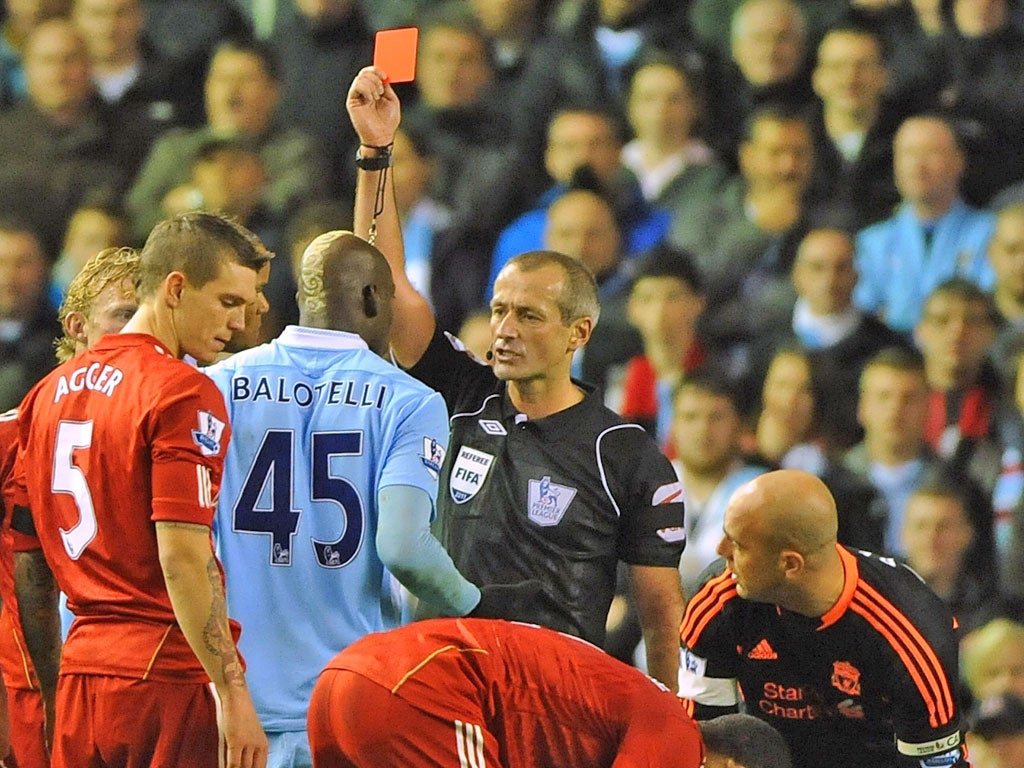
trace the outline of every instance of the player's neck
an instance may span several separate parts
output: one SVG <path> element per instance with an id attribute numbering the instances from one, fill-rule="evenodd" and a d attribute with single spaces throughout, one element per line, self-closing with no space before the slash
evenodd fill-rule
<path id="1" fill-rule="evenodd" d="M 169 317 L 162 318 L 151 305 L 143 303 L 139 308 L 129 322 L 124 327 L 120 333 L 136 333 L 147 334 L 154 337 L 166 346 L 168 353 L 180 358 L 180 346 L 178 342 L 177 334 Z"/>
<path id="2" fill-rule="evenodd" d="M 532 420 L 543 418 L 566 409 L 582 401 L 586 394 L 567 377 L 557 381 L 545 378 L 532 379 L 519 381 L 513 380 L 508 383 L 509 397 L 516 408 Z"/>
<path id="3" fill-rule="evenodd" d="M 814 618 L 818 618 L 828 613 L 839 601 L 845 586 L 846 574 L 842 559 L 834 548 L 823 558 L 823 562 L 806 575 L 806 581 L 803 589 L 792 597 L 789 605 L 783 606 L 796 613 Z"/>

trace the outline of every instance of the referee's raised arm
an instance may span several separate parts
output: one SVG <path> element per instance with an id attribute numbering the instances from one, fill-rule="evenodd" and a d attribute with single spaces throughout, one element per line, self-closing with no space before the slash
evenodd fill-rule
<path id="1" fill-rule="evenodd" d="M 354 216 L 354 233 L 373 243 L 386 257 L 391 268 L 395 286 L 394 314 L 391 337 L 392 350 L 399 364 L 407 368 L 412 366 L 421 358 L 433 335 L 436 321 L 429 305 L 408 280 L 405 270 L 405 256 L 393 184 L 390 171 L 393 141 L 402 116 L 399 99 L 382 71 L 373 67 L 365 67 L 355 78 L 347 94 L 346 105 L 350 119 L 360 141 Z"/>

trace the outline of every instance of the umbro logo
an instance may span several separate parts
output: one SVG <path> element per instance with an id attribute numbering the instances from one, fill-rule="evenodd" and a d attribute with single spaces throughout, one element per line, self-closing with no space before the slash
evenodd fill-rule
<path id="1" fill-rule="evenodd" d="M 747 655 L 749 659 L 760 660 L 774 660 L 778 658 L 778 654 L 773 649 L 766 639 L 762 639 Z"/>
<path id="2" fill-rule="evenodd" d="M 506 435 L 507 431 L 499 421 L 487 419 L 480 419 L 478 422 L 483 431 L 491 435 Z"/>

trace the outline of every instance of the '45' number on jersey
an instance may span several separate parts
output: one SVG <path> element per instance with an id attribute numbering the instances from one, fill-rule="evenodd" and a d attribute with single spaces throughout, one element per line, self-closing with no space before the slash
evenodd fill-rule
<path id="1" fill-rule="evenodd" d="M 234 508 L 234 527 L 236 531 L 265 534 L 271 537 L 270 564 L 280 566 L 291 565 L 292 547 L 301 514 L 293 505 L 294 433 L 287 430 L 268 430 L 251 466 Z M 343 526 L 341 536 L 332 542 L 309 537 L 318 563 L 324 568 L 338 568 L 350 563 L 359 550 L 365 528 L 362 502 L 354 485 L 346 479 L 332 475 L 330 465 L 332 456 L 354 456 L 362 453 L 362 431 L 314 433 L 312 437 L 311 477 L 311 500 L 334 503 L 341 509 Z M 269 506 L 259 506 L 261 497 L 269 482 Z"/>

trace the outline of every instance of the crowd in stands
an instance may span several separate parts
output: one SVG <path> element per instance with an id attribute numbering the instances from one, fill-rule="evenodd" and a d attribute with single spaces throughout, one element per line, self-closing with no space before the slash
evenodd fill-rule
<path id="1" fill-rule="evenodd" d="M 0 408 L 13 407 L 51 366 L 56 304 L 84 259 L 108 245 L 137 245 L 157 220 L 186 210 L 207 209 L 230 214 L 281 255 L 298 254 L 318 232 L 350 226 L 357 141 L 343 110 L 347 85 L 372 58 L 374 30 L 407 24 L 420 27 L 417 79 L 399 87 L 404 111 L 393 164 L 410 279 L 431 302 L 444 329 L 478 321 L 497 271 L 515 254 L 546 247 L 582 260 L 597 276 L 603 312 L 592 341 L 576 362 L 576 375 L 603 388 L 608 405 L 652 430 L 684 481 L 690 538 L 682 568 L 688 588 L 714 554 L 730 489 L 767 468 L 801 468 L 822 477 L 838 500 L 841 542 L 907 560 L 953 610 L 966 632 L 1024 619 L 1024 92 L 1024 4 L 1004 0 L 430 0 L 6 0 L 0 37 Z M 297 318 L 289 258 L 278 258 L 267 291 L 266 339 Z"/>

